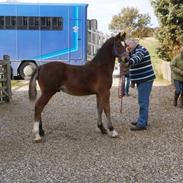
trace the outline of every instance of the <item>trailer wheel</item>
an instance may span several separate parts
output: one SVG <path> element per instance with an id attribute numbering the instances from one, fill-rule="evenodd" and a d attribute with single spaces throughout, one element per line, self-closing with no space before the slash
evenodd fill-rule
<path id="1" fill-rule="evenodd" d="M 34 71 L 37 67 L 37 65 L 35 63 L 31 62 L 23 62 L 20 66 L 19 71 L 19 75 L 20 73 L 21 78 L 26 80 L 30 79 L 30 78 Z"/>

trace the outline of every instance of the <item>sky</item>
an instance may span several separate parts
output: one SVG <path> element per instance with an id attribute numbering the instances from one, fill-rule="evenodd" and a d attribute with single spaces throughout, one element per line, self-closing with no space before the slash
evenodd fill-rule
<path id="1" fill-rule="evenodd" d="M 152 27 L 156 27 L 158 26 L 158 22 L 156 17 L 154 13 L 153 6 L 152 8 L 150 1 L 152 0 L 52 0 L 51 3 L 84 3 L 88 4 L 88 19 L 97 19 L 98 23 L 98 30 L 108 34 L 109 33 L 108 26 L 111 21 L 113 16 L 118 14 L 122 8 L 127 7 L 134 7 L 138 9 L 140 13 L 147 13 L 150 15 L 151 19 L 151 25 Z M 11 2 L 15 1 L 18 2 L 26 2 L 39 3 L 43 3 L 45 2 L 49 4 L 50 0 L 8 0 Z M 0 2 L 6 2 L 6 0 L 0 0 Z"/>

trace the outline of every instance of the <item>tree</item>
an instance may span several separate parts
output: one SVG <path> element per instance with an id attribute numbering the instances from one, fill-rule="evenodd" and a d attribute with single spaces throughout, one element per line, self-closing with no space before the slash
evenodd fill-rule
<path id="1" fill-rule="evenodd" d="M 160 58 L 169 61 L 179 52 L 180 48 L 183 43 L 183 1 L 181 0 L 153 0 L 152 3 L 159 21 L 160 26 L 156 34 L 158 39 L 160 43 L 160 46 L 157 51 Z"/>
<path id="2" fill-rule="evenodd" d="M 109 29 L 113 32 L 118 32 L 122 30 L 127 32 L 131 34 L 132 35 L 136 35 L 139 37 L 145 36 L 143 35 L 145 34 L 143 33 L 148 32 L 149 29 L 146 29 L 148 24 L 150 24 L 150 20 L 151 20 L 149 15 L 147 14 L 140 14 L 137 8 L 129 7 L 125 7 L 127 8 L 122 8 L 119 14 L 118 15 L 114 15 L 110 24 L 109 25 Z"/>

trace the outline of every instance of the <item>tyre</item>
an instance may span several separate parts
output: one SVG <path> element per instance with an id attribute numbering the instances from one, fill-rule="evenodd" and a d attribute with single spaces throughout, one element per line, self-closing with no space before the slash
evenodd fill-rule
<path id="1" fill-rule="evenodd" d="M 28 62 L 24 62 L 20 65 L 19 70 L 19 74 L 23 80 L 24 79 L 27 80 L 31 78 L 31 76 L 36 68 L 37 68 L 37 65 L 35 63 L 31 62 L 30 62 L 26 61 Z"/>

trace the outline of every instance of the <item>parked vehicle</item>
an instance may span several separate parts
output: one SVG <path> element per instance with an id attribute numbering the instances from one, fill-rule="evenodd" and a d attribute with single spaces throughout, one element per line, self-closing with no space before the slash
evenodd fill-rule
<path id="1" fill-rule="evenodd" d="M 0 3 L 0 40 L 1 44 L 0 49 L 0 55 L 6 54 L 10 56 L 13 73 L 13 76 L 20 76 L 25 79 L 29 78 L 35 68 L 39 65 L 52 61 L 63 61 L 70 64 L 80 65 L 85 63 L 87 59 L 87 4 L 42 4 L 6 3 Z"/>

